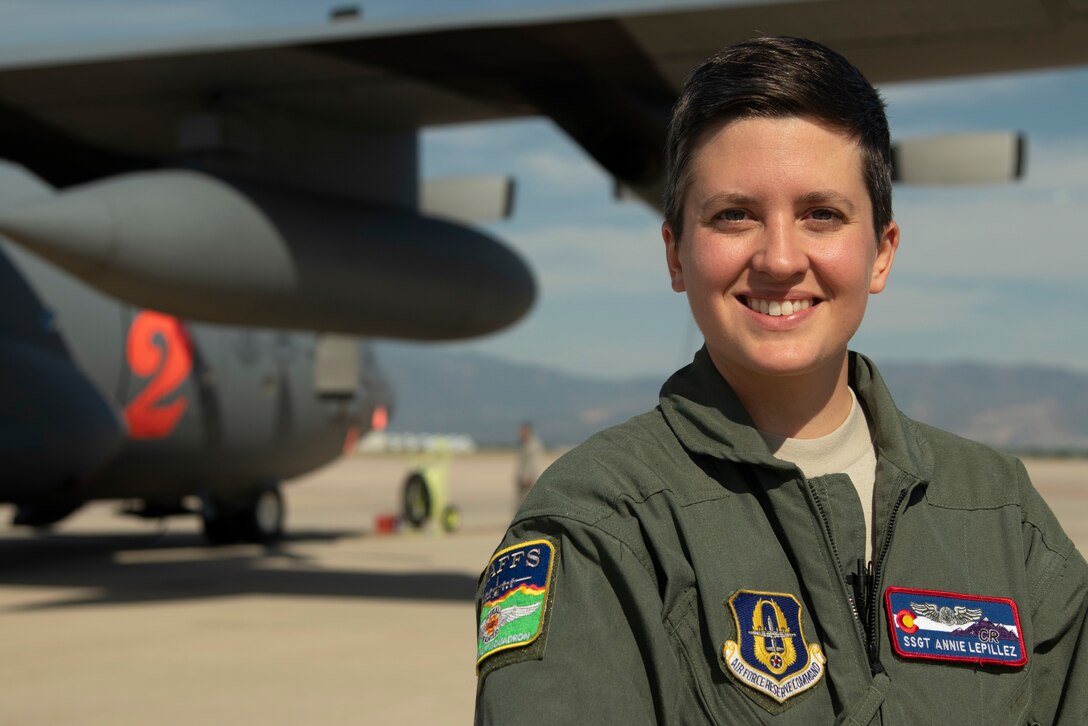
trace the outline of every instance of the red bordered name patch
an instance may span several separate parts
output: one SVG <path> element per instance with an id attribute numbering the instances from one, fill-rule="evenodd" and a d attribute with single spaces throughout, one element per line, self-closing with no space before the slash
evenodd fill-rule
<path id="1" fill-rule="evenodd" d="M 1011 599 L 920 589 L 888 587 L 885 594 L 887 615 L 894 648 L 899 656 L 906 658 L 964 662 L 1019 667 L 1028 661 L 1016 603 Z"/>

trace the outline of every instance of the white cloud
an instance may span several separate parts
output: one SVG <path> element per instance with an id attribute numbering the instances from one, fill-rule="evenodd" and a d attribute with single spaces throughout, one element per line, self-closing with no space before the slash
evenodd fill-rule
<path id="1" fill-rule="evenodd" d="M 1088 200 L 1067 196 L 1055 203 L 1054 195 L 1003 193 L 993 194 L 948 190 L 938 200 L 927 194 L 927 199 L 919 201 L 901 198 L 897 202 L 896 216 L 902 230 L 900 250 L 895 263 L 899 271 L 920 274 L 928 272 L 977 279 L 1000 277 L 1069 283 L 1082 280 L 1088 257 L 1085 243 Z"/>
<path id="2" fill-rule="evenodd" d="M 429 128 L 424 130 L 422 136 L 424 144 L 432 146 L 435 151 L 464 150 L 478 151 L 482 149 L 493 151 L 496 140 L 496 132 L 493 124 L 484 124 L 472 123 Z"/>
<path id="3" fill-rule="evenodd" d="M 516 206 L 521 209 L 523 199 L 540 208 L 559 199 L 577 201 L 591 200 L 600 205 L 606 204 L 611 197 L 611 179 L 576 145 L 548 120 L 537 118 L 426 129 L 422 136 L 422 171 L 425 176 L 472 173 L 500 173 L 515 176 L 518 187 Z"/>
<path id="4" fill-rule="evenodd" d="M 1042 73 L 1021 73 L 957 78 L 942 80 L 898 83 L 882 86 L 879 90 L 892 109 L 910 107 L 917 109 L 922 107 L 945 108 L 952 106 L 977 104 L 982 101 L 990 102 L 1000 98 L 1019 98 L 1029 89 L 1037 86 Z"/>
<path id="5" fill-rule="evenodd" d="M 1027 161 L 1024 186 L 1031 188 L 1047 188 L 1058 187 L 1088 189 L 1088 136 L 1059 138 L 1044 138 L 1036 140 L 1029 139 L 1026 153 Z"/>
<path id="6" fill-rule="evenodd" d="M 528 256 L 547 294 L 561 294 L 590 291 L 606 294 L 610 292 L 644 292 L 656 286 L 667 287 L 668 283 L 663 250 L 656 224 L 603 226 L 579 225 L 542 226 L 529 231 L 509 234 L 508 240 Z"/>
<path id="7" fill-rule="evenodd" d="M 871 298 L 866 317 L 866 325 L 895 332 L 918 331 L 954 331 L 963 328 L 967 321 L 988 308 L 999 295 L 994 290 L 961 289 L 948 283 L 936 282 L 926 284 L 910 280 L 896 280 L 894 274 L 885 292 Z"/>
<path id="8" fill-rule="evenodd" d="M 513 159 L 523 174 L 530 175 L 535 182 L 553 186 L 567 194 L 588 190 L 596 192 L 607 189 L 609 185 L 609 177 L 593 164 L 586 160 L 558 154 L 544 150 L 528 150 Z"/>

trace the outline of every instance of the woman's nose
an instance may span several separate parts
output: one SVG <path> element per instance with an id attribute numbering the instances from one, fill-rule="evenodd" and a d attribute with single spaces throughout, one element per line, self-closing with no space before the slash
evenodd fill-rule
<path id="1" fill-rule="evenodd" d="M 784 280 L 806 272 L 809 263 L 802 236 L 789 221 L 782 220 L 772 220 L 764 228 L 760 236 L 759 245 L 752 259 L 752 268 L 777 280 Z"/>

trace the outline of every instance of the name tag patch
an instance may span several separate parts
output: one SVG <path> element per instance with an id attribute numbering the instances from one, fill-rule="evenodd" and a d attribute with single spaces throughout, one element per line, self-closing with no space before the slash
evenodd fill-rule
<path id="1" fill-rule="evenodd" d="M 724 662 L 730 673 L 747 686 L 765 694 L 780 703 L 816 685 L 825 673 L 826 658 L 818 644 L 809 644 L 805 641 L 801 620 L 801 604 L 792 594 L 739 590 L 728 601 L 736 625 L 737 641 L 727 640 L 723 648 Z"/>
<path id="2" fill-rule="evenodd" d="M 908 658 L 992 664 L 1018 667 L 1028 662 L 1016 603 L 1010 599 L 907 588 L 888 587 L 885 594 L 887 614 L 894 648 L 901 657 Z"/>
<path id="3" fill-rule="evenodd" d="M 487 657 L 500 651 L 528 646 L 540 636 L 544 625 L 548 590 L 554 562 L 554 547 L 551 542 L 541 539 L 521 543 L 496 552 L 485 571 L 485 584 L 482 592 L 478 630 L 477 667 Z"/>

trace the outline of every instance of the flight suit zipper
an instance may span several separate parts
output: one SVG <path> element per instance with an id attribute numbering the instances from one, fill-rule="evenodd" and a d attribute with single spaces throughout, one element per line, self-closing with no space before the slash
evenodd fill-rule
<path id="1" fill-rule="evenodd" d="M 857 558 L 854 572 L 846 575 L 845 580 L 853 594 L 857 607 L 859 617 L 864 627 L 868 629 L 869 617 L 869 611 L 871 606 L 870 595 L 871 585 L 873 578 L 873 562 Z M 866 645 L 868 649 L 869 634 L 867 630 Z"/>
<path id="2" fill-rule="evenodd" d="M 882 542 L 874 560 L 867 563 L 857 560 L 853 573 L 846 575 L 832 532 L 830 519 L 824 503 L 812 483 L 805 478 L 806 484 L 814 503 L 830 545 L 831 552 L 842 582 L 847 585 L 846 596 L 867 658 L 871 673 L 875 674 L 885 671 L 879 659 L 879 608 L 880 588 L 884 565 L 898 519 L 911 487 L 904 488 L 899 493 L 890 513 Z"/>
<path id="3" fill-rule="evenodd" d="M 885 671 L 879 660 L 879 630 L 880 592 L 883 569 L 893 536 L 895 527 L 905 501 L 912 487 L 908 487 L 901 490 L 890 512 L 882 543 L 875 559 L 870 565 L 869 588 L 866 605 L 868 640 L 868 655 L 871 672 L 874 674 Z"/>
<path id="4" fill-rule="evenodd" d="M 830 518 L 824 503 L 810 480 L 805 477 L 804 481 L 818 513 L 829 544 L 835 565 L 841 582 L 845 584 L 850 583 L 844 574 L 844 570 L 840 555 L 832 533 Z M 846 598 L 853 616 L 856 631 L 867 654 L 871 653 L 865 622 L 859 610 L 859 605 L 853 588 L 845 588 Z"/>

